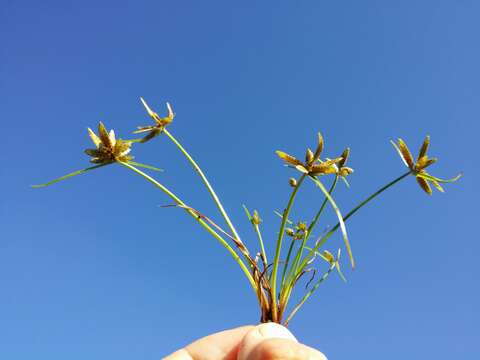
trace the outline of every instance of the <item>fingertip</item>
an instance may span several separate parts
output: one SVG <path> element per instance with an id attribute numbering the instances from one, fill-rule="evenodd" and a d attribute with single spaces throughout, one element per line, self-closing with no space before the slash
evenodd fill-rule
<path id="1" fill-rule="evenodd" d="M 286 339 L 280 339 L 277 338 L 273 339 L 267 339 L 258 344 L 251 352 L 245 360 L 327 360 L 326 356 L 322 353 L 314 349 L 294 341 Z"/>
<path id="2" fill-rule="evenodd" d="M 251 354 L 258 345 L 268 339 L 278 339 L 287 340 L 290 342 L 296 343 L 297 341 L 293 334 L 285 327 L 279 324 L 275 323 L 265 323 L 255 327 L 246 334 L 241 343 L 238 356 L 238 360 L 245 360 L 250 359 Z"/>
<path id="3" fill-rule="evenodd" d="M 257 326 L 256 328 L 263 339 L 277 338 L 284 339 L 288 339 L 297 342 L 297 340 L 293 334 L 285 327 L 277 323 L 269 322 L 271 323 L 265 323 Z"/>

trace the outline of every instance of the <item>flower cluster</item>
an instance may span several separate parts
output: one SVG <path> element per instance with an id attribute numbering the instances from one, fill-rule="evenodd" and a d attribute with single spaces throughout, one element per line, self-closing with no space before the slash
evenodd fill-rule
<path id="1" fill-rule="evenodd" d="M 429 184 L 430 182 L 441 192 L 445 192 L 440 183 L 447 183 L 456 181 L 461 177 L 461 173 L 452 179 L 442 179 L 431 175 L 424 170 L 431 165 L 437 162 L 437 158 L 430 158 L 427 153 L 430 143 L 430 137 L 426 136 L 418 154 L 416 161 L 414 159 L 409 149 L 404 141 L 400 138 L 398 138 L 398 144 L 391 141 L 392 144 L 398 152 L 405 165 L 410 169 L 411 173 L 415 176 L 417 181 L 420 186 L 427 194 L 432 195 L 432 190 Z"/>
<path id="2" fill-rule="evenodd" d="M 323 162 L 320 157 L 324 147 L 324 140 L 322 135 L 318 132 L 318 140 L 316 149 L 314 153 L 310 148 L 307 148 L 304 162 L 282 151 L 276 151 L 277 155 L 289 165 L 295 168 L 302 173 L 312 176 L 331 174 L 337 174 L 340 176 L 345 177 L 353 172 L 352 168 L 344 166 L 347 160 L 350 151 L 348 148 L 343 152 L 341 156 L 333 159 L 327 159 Z"/>
<path id="3" fill-rule="evenodd" d="M 162 133 L 166 126 L 170 124 L 173 120 L 175 115 L 168 101 L 166 104 L 168 112 L 166 117 L 161 118 L 156 112 L 152 111 L 143 98 L 141 98 L 142 103 L 147 111 L 150 117 L 155 121 L 154 125 L 143 126 L 139 126 L 138 130 L 134 131 L 135 134 L 140 133 L 149 132 L 145 137 L 141 139 L 141 142 L 145 142 L 150 140 Z"/>
<path id="4" fill-rule="evenodd" d="M 118 139 L 117 140 L 113 129 L 108 132 L 102 122 L 99 122 L 98 129 L 99 135 L 97 136 L 89 127 L 88 130 L 89 135 L 96 148 L 94 149 L 86 149 L 85 153 L 93 158 L 89 161 L 96 164 L 108 164 L 116 161 L 127 162 L 133 159 L 133 156 L 129 155 L 131 148 L 131 142 Z"/>

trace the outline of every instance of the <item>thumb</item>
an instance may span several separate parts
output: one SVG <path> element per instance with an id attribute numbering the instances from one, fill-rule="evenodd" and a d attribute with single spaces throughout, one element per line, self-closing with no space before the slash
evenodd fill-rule
<path id="1" fill-rule="evenodd" d="M 271 339 L 283 339 L 292 342 L 296 343 L 297 341 L 293 335 L 288 329 L 283 326 L 276 323 L 265 323 L 255 327 L 247 333 L 240 344 L 238 356 L 238 360 L 249 360 L 256 347 L 266 340 Z"/>

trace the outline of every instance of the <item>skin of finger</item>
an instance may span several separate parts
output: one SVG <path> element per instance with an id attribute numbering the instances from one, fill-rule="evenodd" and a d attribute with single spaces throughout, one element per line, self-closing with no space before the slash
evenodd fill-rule
<path id="1" fill-rule="evenodd" d="M 182 349 L 164 358 L 166 360 L 236 360 L 237 358 L 239 345 L 246 334 L 254 328 L 254 326 L 244 326 L 238 328 L 224 331 L 205 337 L 196 341 Z"/>
<path id="2" fill-rule="evenodd" d="M 279 324 L 275 323 L 265 323 L 257 326 L 248 332 L 245 336 L 241 343 L 238 356 L 238 360 L 247 360 L 255 347 L 257 347 L 259 344 L 267 339 L 276 338 L 284 339 L 296 342 L 296 340 L 292 333 L 285 327 Z"/>
<path id="3" fill-rule="evenodd" d="M 272 339 L 266 339 L 256 346 L 245 360 L 327 360 L 326 356 L 320 352 L 307 346 L 291 340 L 274 338 Z"/>

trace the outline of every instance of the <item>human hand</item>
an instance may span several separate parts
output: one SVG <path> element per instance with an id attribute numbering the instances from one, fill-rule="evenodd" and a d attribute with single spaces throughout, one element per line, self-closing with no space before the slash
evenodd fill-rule
<path id="1" fill-rule="evenodd" d="M 324 360 L 328 359 L 320 352 L 303 344 L 298 343 L 292 333 L 284 327 L 275 323 L 266 323 L 256 326 L 246 326 L 220 332 L 206 337 L 196 341 L 182 349 L 164 358 L 166 360 L 308 360 Z"/>

